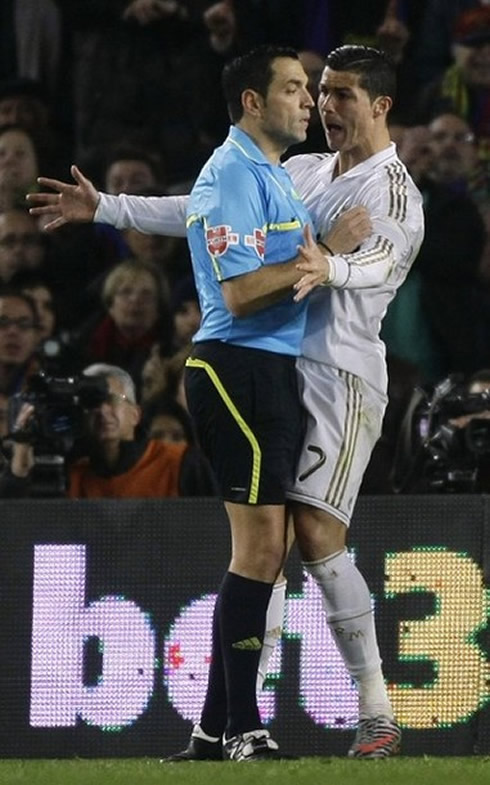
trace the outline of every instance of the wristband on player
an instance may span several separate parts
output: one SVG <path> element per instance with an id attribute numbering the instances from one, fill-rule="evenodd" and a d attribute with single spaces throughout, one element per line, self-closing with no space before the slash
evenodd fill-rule
<path id="1" fill-rule="evenodd" d="M 335 255 L 331 248 L 328 245 L 321 241 L 318 241 L 318 245 L 325 249 L 331 256 Z"/>

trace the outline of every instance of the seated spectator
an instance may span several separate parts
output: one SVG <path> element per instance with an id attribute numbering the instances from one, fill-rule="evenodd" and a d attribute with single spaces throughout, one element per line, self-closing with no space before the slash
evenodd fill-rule
<path id="1" fill-rule="evenodd" d="M 142 233 L 134 229 L 120 230 L 105 224 L 97 224 L 93 228 L 105 272 L 117 263 L 129 258 L 152 262 L 159 266 L 163 275 L 171 282 L 185 270 L 191 269 L 186 242 L 181 238 Z M 105 161 L 99 178 L 104 191 L 112 195 L 124 194 L 150 196 L 164 196 L 167 192 L 163 186 L 162 163 L 158 154 L 126 144 L 115 149 Z"/>
<path id="2" fill-rule="evenodd" d="M 19 126 L 12 125 L 0 126 L 0 209 L 4 210 L 12 207 L 25 205 L 25 194 L 37 189 L 36 179 L 39 174 L 39 165 L 37 153 L 33 139 L 29 133 Z"/>
<path id="3" fill-rule="evenodd" d="M 37 223 L 24 207 L 13 207 L 0 212 L 0 282 L 6 284 L 11 282 L 15 275 L 22 271 L 39 269 L 42 265 L 45 258 L 46 246 L 45 238 L 38 228 Z"/>
<path id="4" fill-rule="evenodd" d="M 175 351 L 188 346 L 200 326 L 201 316 L 200 306 L 197 291 L 195 285 L 193 276 L 190 275 L 178 282 L 173 288 L 171 298 L 171 306 L 173 322 L 173 346 Z"/>
<path id="5" fill-rule="evenodd" d="M 20 289 L 32 298 L 36 305 L 38 321 L 38 336 L 41 343 L 53 336 L 55 332 L 56 322 L 56 318 L 53 294 L 47 282 L 42 278 L 33 273 L 29 273 L 17 278 L 17 283 Z"/>
<path id="6" fill-rule="evenodd" d="M 153 344 L 158 340 L 169 349 L 171 344 L 171 330 L 166 287 L 158 269 L 154 266 L 146 263 L 129 260 L 118 265 L 108 274 L 103 285 L 102 298 L 106 313 L 94 323 L 92 318 L 82 329 L 78 337 L 78 346 L 88 362 L 107 362 L 120 365 L 134 378 L 138 391 L 140 386 L 142 368 Z"/>
<path id="7" fill-rule="evenodd" d="M 111 227 L 107 227 L 120 234 L 120 252 L 124 252 L 124 258 L 131 258 L 156 265 L 164 278 L 168 282 L 168 286 L 172 288 L 182 276 L 189 273 L 190 267 L 188 248 L 184 239 L 162 235 L 144 233 L 132 228 L 118 230 Z M 153 189 L 140 195 L 155 196 L 166 196 L 164 192 Z M 107 225 L 101 225 L 105 229 Z"/>
<path id="8" fill-rule="evenodd" d="M 0 30 L 0 44 L 2 55 L 0 62 L 0 73 L 6 77 L 17 75 L 42 80 L 51 93 L 55 93 L 60 75 L 62 49 L 63 45 L 61 5 L 53 0 L 11 0 L 2 3 L 2 24 Z"/>
<path id="9" fill-rule="evenodd" d="M 97 364 L 84 369 L 84 375 L 106 379 L 107 394 L 103 402 L 86 412 L 86 435 L 87 457 L 80 458 L 69 466 L 67 495 L 72 498 L 156 498 L 186 496 L 207 496 L 216 494 L 214 478 L 207 462 L 198 449 L 183 442 L 172 444 L 159 440 L 142 438 L 137 433 L 142 413 L 136 402 L 135 388 L 131 377 L 121 368 L 104 364 Z M 28 495 L 35 462 L 34 449 L 29 443 L 13 441 L 11 460 L 0 479 L 0 497 Z M 25 430 L 34 412 L 34 406 L 24 403 L 19 413 L 16 425 L 19 431 Z"/>
<path id="10" fill-rule="evenodd" d="M 142 370 L 142 391 L 141 396 L 143 403 L 147 404 L 160 396 L 168 397 L 178 402 L 181 407 L 187 411 L 187 405 L 184 386 L 184 373 L 185 363 L 191 351 L 191 344 L 184 345 L 170 357 L 164 354 L 163 347 L 156 342 L 152 348 Z"/>
<path id="11" fill-rule="evenodd" d="M 40 168 L 44 171 L 50 171 L 54 176 L 61 175 L 71 162 L 72 157 L 69 151 L 69 135 L 66 130 L 60 128 L 62 117 L 54 117 L 53 102 L 49 97 L 43 83 L 34 79 L 23 77 L 17 77 L 0 81 L 0 126 L 9 125 L 15 125 L 21 127 L 32 136 L 40 159 Z"/>
<path id="12" fill-rule="evenodd" d="M 166 394 L 167 390 L 167 366 L 168 356 L 165 352 L 165 349 L 157 342 L 152 346 L 143 366 L 142 370 L 141 399 L 142 403 L 146 405 L 149 401 Z"/>
<path id="13" fill-rule="evenodd" d="M 151 400 L 143 408 L 145 426 L 150 438 L 162 440 L 166 442 L 194 444 L 195 440 L 191 417 L 187 411 L 174 399 L 163 394 Z"/>
<path id="14" fill-rule="evenodd" d="M 115 149 L 108 158 L 105 163 L 103 179 L 104 181 L 103 190 L 110 194 L 117 195 L 121 193 L 129 194 L 144 195 L 154 188 L 161 188 L 163 181 L 160 162 L 156 156 L 135 147 L 122 146 Z"/>
<path id="15" fill-rule="evenodd" d="M 421 16 L 420 25 L 413 49 L 412 54 L 414 77 L 414 87 L 416 91 L 422 86 L 434 81 L 438 77 L 453 63 L 453 50 L 454 28 L 457 19 L 464 10 L 475 9 L 485 4 L 487 0 L 425 0 L 411 4 L 420 6 Z"/>
<path id="16" fill-rule="evenodd" d="M 24 389 L 26 382 L 31 375 L 39 369 L 39 364 L 35 354 L 38 343 L 38 321 L 35 303 L 30 297 L 17 289 L 11 288 L 5 288 L 0 291 L 0 392 L 10 396 Z"/>
<path id="17" fill-rule="evenodd" d="M 71 336 L 68 330 L 59 328 L 58 324 L 56 299 L 53 288 L 48 280 L 35 272 L 27 272 L 16 277 L 16 286 L 31 297 L 35 303 L 38 315 L 39 328 L 38 333 L 39 342 L 37 352 L 42 369 L 51 375 L 61 376 L 77 371 L 77 363 L 71 345 Z"/>
<path id="18" fill-rule="evenodd" d="M 432 156 L 428 174 L 431 179 L 454 192 L 465 193 L 471 197 L 483 215 L 489 207 L 489 169 L 479 156 L 477 141 L 472 129 L 466 120 L 453 112 L 442 112 L 433 117 L 428 126 Z"/>
<path id="19" fill-rule="evenodd" d="M 471 154 L 472 141 L 467 138 L 468 131 L 454 135 L 448 125 L 449 142 L 454 154 L 446 157 L 445 143 L 433 138 L 435 132 L 443 130 L 442 117 L 435 124 L 432 131 L 422 125 L 405 130 L 399 152 L 424 196 L 425 234 L 418 256 L 396 298 L 390 305 L 381 331 L 389 353 L 418 367 L 422 382 L 430 384 L 452 372 L 471 373 L 482 365 L 484 347 L 482 337 L 483 303 L 479 284 L 480 262 L 485 240 L 485 227 L 479 211 L 474 201 L 465 190 L 461 175 Z M 454 187 L 448 187 L 448 179 L 453 179 Z"/>
<path id="20" fill-rule="evenodd" d="M 476 135 L 480 159 L 488 161 L 490 157 L 490 126 L 489 119 L 490 91 L 490 6 L 479 6 L 465 11 L 457 17 L 453 32 L 453 55 L 456 62 L 447 68 L 442 77 L 437 78 L 420 93 L 418 111 L 421 121 L 428 122 L 435 111 L 453 111 L 466 120 Z"/>

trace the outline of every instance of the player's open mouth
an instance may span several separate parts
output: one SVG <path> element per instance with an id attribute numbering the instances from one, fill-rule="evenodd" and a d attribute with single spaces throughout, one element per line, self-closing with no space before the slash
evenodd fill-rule
<path id="1" fill-rule="evenodd" d="M 329 123 L 326 126 L 327 131 L 330 133 L 334 133 L 339 132 L 343 130 L 341 125 Z"/>

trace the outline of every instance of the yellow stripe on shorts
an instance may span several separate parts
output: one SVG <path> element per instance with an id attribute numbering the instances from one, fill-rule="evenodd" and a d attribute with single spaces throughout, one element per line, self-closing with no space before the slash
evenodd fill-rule
<path id="1" fill-rule="evenodd" d="M 251 504 L 257 504 L 260 479 L 260 475 L 262 456 L 259 444 L 254 434 L 234 404 L 220 380 L 218 375 L 211 365 L 201 359 L 191 358 L 186 359 L 186 366 L 190 367 L 203 369 L 207 374 L 226 407 L 249 443 L 252 450 L 253 459 L 252 468 L 252 479 L 248 501 Z"/>

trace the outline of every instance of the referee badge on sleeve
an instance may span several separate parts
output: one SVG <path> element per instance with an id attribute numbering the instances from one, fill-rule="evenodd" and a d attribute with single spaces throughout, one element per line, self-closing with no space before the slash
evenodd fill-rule
<path id="1" fill-rule="evenodd" d="M 261 229 L 255 228 L 252 235 L 245 235 L 245 245 L 255 248 L 256 252 L 260 259 L 264 259 L 265 247 L 265 233 Z"/>
<path id="2" fill-rule="evenodd" d="M 238 245 L 239 239 L 239 234 L 231 231 L 231 227 L 228 225 L 219 225 L 217 226 L 208 228 L 206 231 L 206 243 L 208 252 L 214 256 L 220 256 L 224 254 L 230 245 Z"/>

